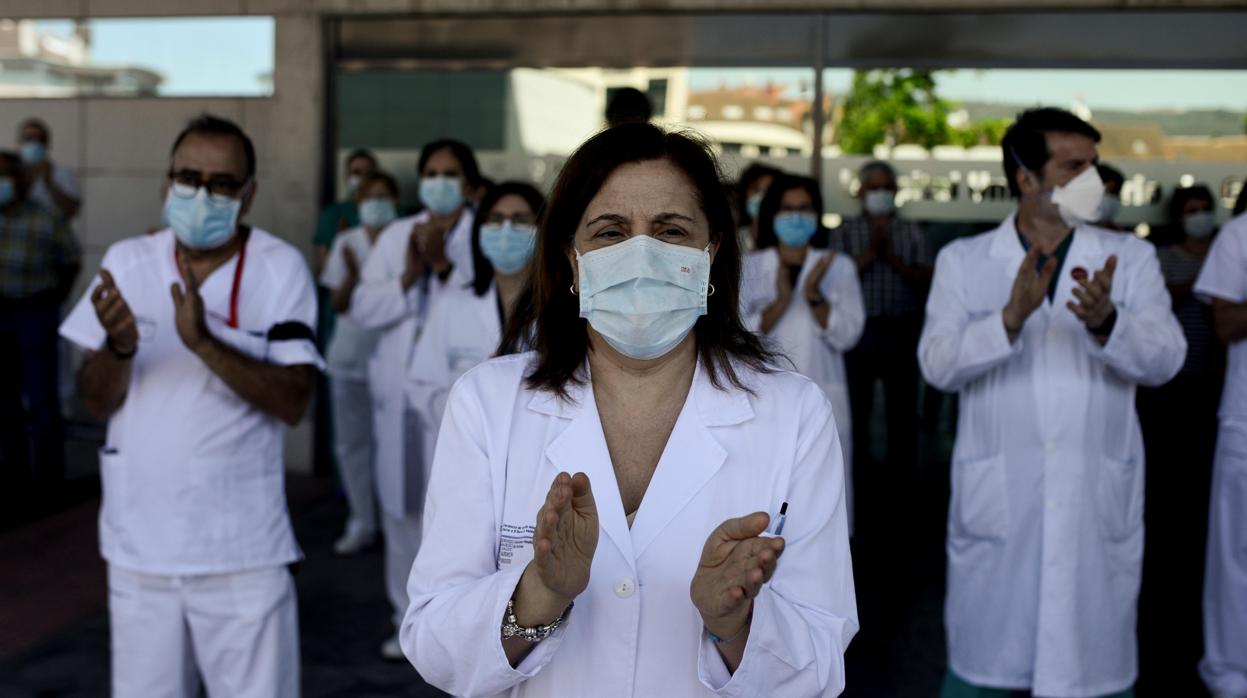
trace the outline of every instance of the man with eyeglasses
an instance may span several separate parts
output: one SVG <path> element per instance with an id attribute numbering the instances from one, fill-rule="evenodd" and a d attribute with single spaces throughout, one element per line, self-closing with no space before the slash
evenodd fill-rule
<path id="1" fill-rule="evenodd" d="M 323 364 L 314 344 L 316 302 L 313 283 L 303 257 L 295 248 L 264 230 L 240 223 L 256 194 L 254 149 L 248 136 L 234 123 L 204 114 L 191 122 L 176 139 L 164 188 L 164 231 L 121 241 L 107 251 L 98 277 L 60 328 L 63 336 L 88 350 L 78 381 L 83 401 L 92 412 L 108 420 L 108 439 L 100 454 L 103 503 L 100 519 L 100 548 L 108 563 L 113 696 L 195 696 L 201 674 L 209 696 L 298 696 L 299 658 L 295 589 L 287 566 L 300 558 L 285 503 L 283 468 L 284 425 L 296 425 L 310 401 L 316 372 Z"/>

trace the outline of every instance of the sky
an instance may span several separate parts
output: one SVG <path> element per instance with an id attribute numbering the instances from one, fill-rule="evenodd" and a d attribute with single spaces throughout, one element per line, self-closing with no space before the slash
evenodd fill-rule
<path id="1" fill-rule="evenodd" d="M 977 101 L 1027 105 L 1041 102 L 1065 106 L 1078 99 L 1093 108 L 1127 110 L 1220 108 L 1247 112 L 1247 70 L 1228 71 L 1194 70 L 1112 70 L 969 69 L 937 72 L 938 95 L 956 101 Z M 747 82 L 763 84 L 768 80 L 794 85 L 811 82 L 813 71 L 808 69 L 696 69 L 690 73 L 690 86 L 695 89 L 712 87 L 722 81 L 729 85 Z M 845 94 L 851 86 L 852 70 L 832 68 L 825 72 L 825 87 L 834 94 Z"/>
<path id="2" fill-rule="evenodd" d="M 158 93 L 169 96 L 201 96 L 220 95 L 241 96 L 270 94 L 271 87 L 259 79 L 262 74 L 271 76 L 274 60 L 274 20 L 269 17 L 231 17 L 213 18 L 183 18 L 91 20 L 93 63 L 110 65 L 127 65 L 154 69 L 166 77 Z M 67 20 L 36 21 L 39 30 L 59 34 L 70 34 L 73 23 Z"/>
<path id="3" fill-rule="evenodd" d="M 154 67 L 166 77 L 161 95 L 265 95 L 270 88 L 258 78 L 272 72 L 274 57 L 274 21 L 268 17 L 181 18 L 92 20 L 94 62 Z M 1023 105 L 1047 103 L 1065 106 L 1081 99 L 1093 109 L 1196 109 L 1221 108 L 1247 112 L 1247 71 L 967 69 L 938 72 L 939 95 L 957 101 L 985 101 Z M 739 69 L 697 68 L 690 70 L 690 83 L 694 89 L 751 82 L 760 85 L 770 81 L 810 87 L 812 69 Z M 831 68 L 825 72 L 826 86 L 834 94 L 845 94 L 851 85 L 852 70 Z M 67 34 L 73 26 L 66 20 L 37 21 L 40 30 Z"/>

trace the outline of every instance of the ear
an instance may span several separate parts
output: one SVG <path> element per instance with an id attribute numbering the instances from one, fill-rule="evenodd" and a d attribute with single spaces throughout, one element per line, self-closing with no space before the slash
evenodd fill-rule
<path id="1" fill-rule="evenodd" d="M 563 248 L 569 264 L 572 271 L 572 278 L 575 288 L 579 289 L 578 266 L 575 250 L 573 244 L 568 244 Z"/>
<path id="2" fill-rule="evenodd" d="M 1015 182 L 1022 195 L 1033 195 L 1042 190 L 1042 186 L 1034 173 L 1029 170 L 1019 166 L 1016 169 L 1014 174 Z"/>
<path id="3" fill-rule="evenodd" d="M 713 265 L 716 255 L 719 249 L 721 243 L 718 241 L 711 243 L 709 251 L 710 261 L 711 265 Z"/>
<path id="4" fill-rule="evenodd" d="M 258 182 L 253 178 L 249 186 L 249 191 L 244 195 L 241 206 L 239 216 L 240 219 L 249 212 L 258 188 Z"/>

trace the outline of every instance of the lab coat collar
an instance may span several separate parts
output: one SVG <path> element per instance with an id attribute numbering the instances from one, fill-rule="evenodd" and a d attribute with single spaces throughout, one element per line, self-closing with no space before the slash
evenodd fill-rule
<path id="1" fill-rule="evenodd" d="M 695 404 L 703 424 L 712 427 L 740 424 L 753 418 L 754 412 L 747 393 L 736 389 L 724 391 L 712 385 L 702 363 L 699 359 L 688 399 Z M 539 413 L 573 420 L 584 408 L 585 402 L 592 399 L 591 379 L 587 365 L 579 372 L 585 382 L 579 385 L 573 384 L 568 386 L 566 399 L 562 398 L 547 390 L 536 391 L 528 404 L 529 409 Z M 750 372 L 748 368 L 737 364 L 738 374 L 747 382 Z"/>
<path id="2" fill-rule="evenodd" d="M 1017 211 L 1015 210 L 993 231 L 990 249 L 991 257 L 1015 258 L 1019 263 L 1026 253 L 1018 237 L 1019 232 L 1016 226 Z M 1074 232 L 1074 238 L 1066 258 L 1065 268 L 1072 269 L 1071 260 L 1097 259 L 1102 252 L 1102 247 L 1098 229 L 1086 223 L 1077 225 Z M 1098 270 L 1103 263 L 1102 259 L 1094 268 L 1088 268 L 1089 273 Z"/>
<path id="3" fill-rule="evenodd" d="M 541 391 L 529 402 L 529 409 L 571 420 L 567 428 L 549 444 L 545 452 L 547 461 L 555 471 L 585 472 L 593 485 L 601 529 L 635 570 L 636 560 L 656 537 L 721 468 L 728 454 L 713 435 L 709 427 L 737 424 L 752 418 L 754 413 L 747 394 L 742 391 L 723 391 L 714 387 L 699 362 L 690 390 L 634 520 L 633 528 L 629 529 L 587 371 L 585 384 L 569 387 L 569 400 L 562 400 Z"/>

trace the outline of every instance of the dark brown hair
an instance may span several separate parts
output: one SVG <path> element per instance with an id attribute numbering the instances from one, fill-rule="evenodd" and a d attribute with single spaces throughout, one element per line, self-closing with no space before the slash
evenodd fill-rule
<path id="1" fill-rule="evenodd" d="M 741 253 L 717 163 L 707 144 L 691 134 L 666 132 L 651 124 L 633 123 L 604 130 L 580 146 L 562 168 L 539 224 L 536 247 L 525 292 L 505 331 L 499 353 L 512 353 L 526 347 L 536 350 L 536 362 L 526 381 L 531 390 L 545 389 L 565 398 L 567 383 L 579 384 L 585 379 L 581 371 L 589 349 L 586 321 L 579 317 L 579 298 L 571 293 L 573 272 L 566 253 L 586 209 L 611 174 L 623 164 L 659 160 L 669 161 L 686 175 L 708 220 L 711 241 L 719 245 L 710 270 L 710 281 L 716 292 L 708 298 L 707 314 L 698 318 L 694 329 L 699 357 L 714 387 L 749 390 L 738 374 L 736 363 L 757 371 L 769 371 L 775 356 L 741 322 L 738 309 L 741 268 Z"/>
<path id="2" fill-rule="evenodd" d="M 811 200 L 817 220 L 817 230 L 808 242 L 809 246 L 819 249 L 827 249 L 829 242 L 829 233 L 822 223 L 824 211 L 823 201 L 817 181 L 811 178 L 781 172 L 773 178 L 771 185 L 764 195 L 759 208 L 756 248 L 760 250 L 776 246 L 778 242 L 774 229 L 774 217 L 779 214 L 784 194 L 791 190 L 802 189 L 808 194 Z"/>

